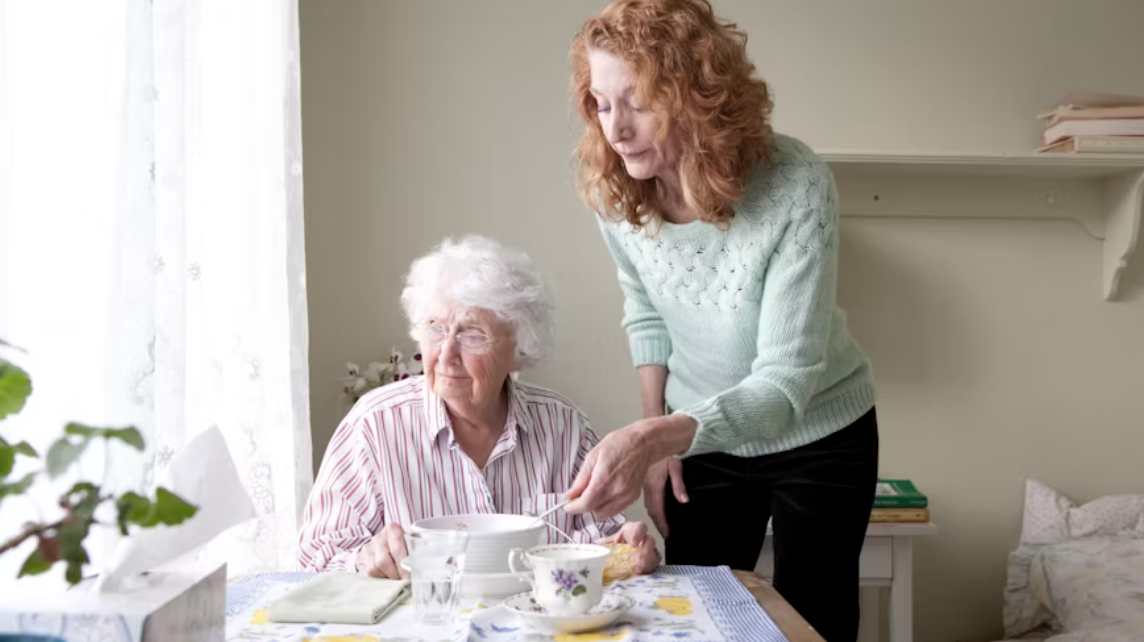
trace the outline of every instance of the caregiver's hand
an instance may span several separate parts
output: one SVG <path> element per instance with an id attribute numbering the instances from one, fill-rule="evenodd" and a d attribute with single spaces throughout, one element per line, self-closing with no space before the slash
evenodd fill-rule
<path id="1" fill-rule="evenodd" d="M 392 523 L 387 525 L 360 549 L 356 557 L 355 566 L 359 574 L 379 578 L 400 579 L 408 576 L 408 572 L 400 567 L 401 561 L 408 555 L 404 537 L 404 531 L 400 524 Z"/>
<path id="2" fill-rule="evenodd" d="M 588 455 L 567 495 L 571 500 L 564 509 L 570 514 L 593 513 L 606 519 L 615 516 L 635 502 L 639 495 L 646 476 L 652 464 L 666 457 L 685 451 L 693 440 L 697 427 L 695 420 L 683 413 L 642 419 L 605 436 Z"/>
<path id="3" fill-rule="evenodd" d="M 651 466 L 644 482 L 644 504 L 650 518 L 661 535 L 665 540 L 668 536 L 668 524 L 666 519 L 664 499 L 669 478 L 673 493 L 678 503 L 685 503 L 689 501 L 683 479 L 682 468 L 682 463 L 679 458 L 671 456 L 657 462 Z"/>

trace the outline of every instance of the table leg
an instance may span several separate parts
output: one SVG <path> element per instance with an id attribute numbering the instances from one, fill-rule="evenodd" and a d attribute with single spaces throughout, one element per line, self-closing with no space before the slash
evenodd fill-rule
<path id="1" fill-rule="evenodd" d="M 913 625 L 912 538 L 905 536 L 893 537 L 893 567 L 890 600 L 890 642 L 913 642 Z"/>
<path id="2" fill-rule="evenodd" d="M 881 588 L 874 586 L 862 586 L 860 590 L 861 617 L 858 642 L 882 642 L 880 626 L 881 614 Z"/>

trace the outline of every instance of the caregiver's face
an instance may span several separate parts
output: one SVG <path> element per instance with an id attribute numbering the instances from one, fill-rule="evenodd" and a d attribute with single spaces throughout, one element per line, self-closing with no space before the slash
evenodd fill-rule
<path id="1" fill-rule="evenodd" d="M 622 160 L 629 175 L 638 180 L 665 176 L 674 169 L 677 156 L 674 135 L 670 133 L 666 141 L 659 143 L 656 139 L 663 123 L 663 117 L 655 111 L 638 102 L 635 79 L 621 58 L 606 51 L 592 49 L 587 52 L 591 78 L 590 90 L 597 103 L 598 120 L 609 144 Z"/>

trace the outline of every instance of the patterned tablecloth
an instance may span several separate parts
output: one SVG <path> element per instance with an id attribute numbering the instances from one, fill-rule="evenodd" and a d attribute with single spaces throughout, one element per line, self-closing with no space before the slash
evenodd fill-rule
<path id="1" fill-rule="evenodd" d="M 377 625 L 281 624 L 268 621 L 268 605 L 294 585 L 313 576 L 309 573 L 274 573 L 235 578 L 228 587 L 227 642 L 495 642 L 518 640 L 530 642 L 559 642 L 613 640 L 632 642 L 683 640 L 695 642 L 787 642 L 782 633 L 727 567 L 665 566 L 652 575 L 623 580 L 610 585 L 606 590 L 622 593 L 636 600 L 636 606 L 615 625 L 605 630 L 579 634 L 554 636 L 534 633 L 525 628 L 513 614 L 500 607 L 498 601 L 463 601 L 462 614 L 454 627 L 419 627 L 408 604 L 398 607 Z"/>

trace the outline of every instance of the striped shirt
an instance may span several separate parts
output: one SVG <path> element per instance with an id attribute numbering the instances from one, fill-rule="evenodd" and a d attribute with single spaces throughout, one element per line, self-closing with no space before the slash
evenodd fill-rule
<path id="1" fill-rule="evenodd" d="M 482 470 L 456 445 L 444 401 L 430 390 L 420 375 L 374 390 L 363 396 L 345 417 L 329 443 L 305 511 L 299 537 L 299 562 L 304 569 L 315 571 L 340 570 L 353 571 L 356 551 L 386 525 L 395 522 L 406 528 L 420 519 L 458 514 L 485 513 L 538 514 L 562 500 L 589 451 L 598 441 L 584 413 L 565 397 L 543 388 L 511 380 L 506 426 Z M 577 541 L 592 541 L 618 532 L 623 522 L 622 516 L 606 520 L 556 511 L 549 519 Z M 547 528 L 548 541 L 557 541 L 560 537 Z"/>

